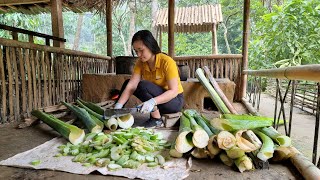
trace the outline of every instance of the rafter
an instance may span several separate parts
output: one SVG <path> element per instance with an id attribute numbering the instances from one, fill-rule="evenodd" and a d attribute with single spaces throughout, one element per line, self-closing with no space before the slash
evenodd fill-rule
<path id="1" fill-rule="evenodd" d="M 17 0 L 0 0 L 0 6 L 9 5 L 17 5 L 30 4 L 43 3 L 47 3 L 51 1 L 49 0 L 23 0 L 25 1 Z"/>

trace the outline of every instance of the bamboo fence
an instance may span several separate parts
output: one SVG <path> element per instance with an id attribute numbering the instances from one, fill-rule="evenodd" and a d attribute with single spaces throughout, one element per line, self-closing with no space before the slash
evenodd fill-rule
<path id="1" fill-rule="evenodd" d="M 58 105 L 61 101 L 74 102 L 76 98 L 81 97 L 82 85 L 82 74 L 92 74 L 115 73 L 115 62 L 114 58 L 60 48 L 46 46 L 0 38 L 0 124 L 18 121 L 30 117 L 30 113 L 33 109 L 42 108 Z M 234 55 L 189 56 L 184 56 L 174 57 L 178 65 L 188 65 L 190 70 L 189 74 L 189 78 L 195 78 L 195 70 L 200 67 L 207 66 L 212 73 L 214 78 L 228 78 L 236 84 L 236 93 L 240 86 L 242 55 L 236 54 Z"/>
<path id="2" fill-rule="evenodd" d="M 0 123 L 18 121 L 22 118 L 29 117 L 32 109 L 50 106 L 58 104 L 62 101 L 73 102 L 76 98 L 81 96 L 81 85 L 82 75 L 86 73 L 108 73 L 108 68 L 111 64 L 113 68 L 113 62 L 111 58 L 87 53 L 28 43 L 5 39 L 0 39 L 0 95 L 1 99 L 0 106 Z"/>
<path id="3" fill-rule="evenodd" d="M 306 112 L 316 115 L 317 101 L 317 84 L 313 82 L 297 81 L 295 84 L 296 88 L 295 91 L 294 102 L 294 106 Z M 274 96 L 276 93 L 276 81 L 273 79 L 268 79 L 267 82 L 266 92 L 271 95 Z M 287 85 L 288 85 L 288 81 L 287 80 L 283 80 L 279 82 L 281 82 L 281 86 L 280 87 L 282 92 L 284 92 Z M 288 93 L 287 97 L 288 96 L 287 100 L 290 100 L 291 96 L 291 90 L 293 89 L 289 89 Z"/>

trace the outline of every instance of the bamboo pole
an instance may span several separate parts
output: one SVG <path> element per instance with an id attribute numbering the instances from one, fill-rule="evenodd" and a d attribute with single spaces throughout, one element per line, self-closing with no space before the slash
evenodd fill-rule
<path id="1" fill-rule="evenodd" d="M 234 60 L 242 58 L 244 56 L 241 54 L 218 54 L 214 55 L 200 56 L 176 56 L 172 58 L 177 61 L 180 60 L 185 60 L 202 59 L 234 59 Z"/>
<path id="2" fill-rule="evenodd" d="M 229 101 L 227 97 L 225 95 L 221 89 L 218 84 L 213 77 L 208 67 L 206 66 L 203 67 L 203 68 L 209 78 L 209 80 L 211 84 L 224 103 L 232 114 L 238 114 L 234 107 L 233 106 Z"/>
<path id="3" fill-rule="evenodd" d="M 51 64 L 49 60 L 49 56 L 52 54 L 48 53 L 45 53 L 45 63 L 47 66 L 48 83 L 48 105 L 51 104 L 52 104 L 52 84 L 51 73 L 52 75 L 51 68 Z"/>
<path id="4" fill-rule="evenodd" d="M 15 91 L 15 103 L 14 107 L 15 111 L 14 116 L 15 119 L 18 119 L 18 117 L 20 114 L 20 94 L 19 83 L 20 85 L 19 80 L 19 73 L 17 65 L 18 65 L 16 59 L 17 59 L 16 56 L 16 48 L 12 48 L 12 52 L 11 50 L 12 56 L 12 64 L 14 72 Z"/>
<path id="5" fill-rule="evenodd" d="M 290 158 L 291 163 L 295 166 L 304 178 L 308 180 L 308 179 L 313 180 L 320 179 L 320 170 L 304 156 L 300 153 L 298 153 Z"/>
<path id="6" fill-rule="evenodd" d="M 7 102 L 6 97 L 6 85 L 5 76 L 3 60 L 3 53 L 1 49 L 0 52 L 0 77 L 1 81 L 2 95 L 1 93 L 2 99 L 1 97 L 2 101 L 2 106 L 1 119 L 4 121 L 6 117 L 7 111 L 6 100 Z"/>
<path id="7" fill-rule="evenodd" d="M 49 104 L 48 89 L 47 74 L 48 74 L 47 71 L 47 64 L 45 62 L 45 58 L 46 60 L 47 53 L 43 52 L 41 54 L 41 63 L 43 78 L 43 100 L 44 106 L 48 106 Z"/>
<path id="8" fill-rule="evenodd" d="M 39 108 L 42 107 L 42 91 L 41 78 L 40 61 L 42 54 L 39 50 L 38 52 L 36 52 L 35 60 L 36 66 L 36 75 L 38 88 L 37 91 L 38 95 L 37 97 L 38 101 L 37 102 L 37 106 L 35 107 Z"/>
<path id="9" fill-rule="evenodd" d="M 22 56 L 22 51 L 19 47 L 18 49 L 19 59 L 20 68 L 21 80 L 21 88 L 22 104 L 22 111 L 25 115 L 27 107 L 26 92 L 26 88 L 27 88 L 26 84 L 25 67 L 24 67 L 25 65 L 24 60 Z"/>
<path id="10" fill-rule="evenodd" d="M 36 108 L 37 106 L 37 94 L 36 79 L 35 61 L 34 50 L 31 50 L 30 55 L 31 53 L 31 62 L 32 78 L 33 94 L 33 108 Z"/>
<path id="11" fill-rule="evenodd" d="M 8 87 L 9 103 L 9 111 L 10 115 L 8 120 L 11 121 L 11 117 L 12 118 L 14 114 L 13 97 L 13 79 L 12 64 L 10 55 L 11 49 L 7 47 L 6 50 L 7 70 L 8 68 Z"/>
<path id="12" fill-rule="evenodd" d="M 28 112 L 29 114 L 32 110 L 32 104 L 33 100 L 32 91 L 32 77 L 31 68 L 29 54 L 30 56 L 29 52 L 30 53 L 29 49 L 26 49 L 25 53 L 26 61 L 27 74 L 28 86 Z"/>
<path id="13" fill-rule="evenodd" d="M 241 69 L 242 71 L 247 69 L 248 67 L 248 42 L 249 38 L 250 22 L 250 0 L 244 0 L 244 4 L 243 21 L 243 32 L 242 53 L 243 57 Z M 245 97 L 246 91 L 247 80 L 247 76 L 246 75 L 242 75 L 240 82 L 240 90 L 236 96 L 237 97 L 236 99 L 237 101 L 241 101 L 242 97 Z"/>
<path id="14" fill-rule="evenodd" d="M 107 55 L 111 57 L 112 57 L 112 1 L 106 1 L 106 21 L 107 37 Z M 109 66 L 109 70 L 111 73 L 111 66 Z"/>
<path id="15" fill-rule="evenodd" d="M 311 81 L 320 82 L 320 65 L 318 64 L 313 64 L 309 65 L 302 65 L 293 67 L 279 68 L 274 69 L 254 70 L 248 70 L 242 71 L 246 74 L 255 76 L 268 77 L 280 79 L 297 80 L 304 80 Z"/>
<path id="16" fill-rule="evenodd" d="M 168 8 L 169 6 L 168 11 L 168 46 L 169 44 L 168 51 L 168 55 L 172 57 L 174 57 L 175 54 L 174 49 L 174 11 L 175 1 L 169 0 L 168 4 Z"/>

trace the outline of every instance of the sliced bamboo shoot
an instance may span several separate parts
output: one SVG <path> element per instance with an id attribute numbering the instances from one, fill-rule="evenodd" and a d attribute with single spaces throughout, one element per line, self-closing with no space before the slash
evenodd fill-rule
<path id="1" fill-rule="evenodd" d="M 253 170 L 254 168 L 253 164 L 250 158 L 246 155 L 243 156 L 235 160 L 235 164 L 238 168 L 241 173 L 247 170 Z"/>
<path id="2" fill-rule="evenodd" d="M 134 123 L 134 119 L 133 114 L 132 116 L 129 112 L 128 114 L 121 116 L 120 115 L 117 119 L 119 127 L 125 129 L 132 127 L 132 126 Z"/>
<path id="3" fill-rule="evenodd" d="M 237 146 L 245 152 L 250 152 L 254 151 L 258 149 L 255 145 L 243 137 L 242 136 L 243 132 L 247 131 L 245 130 L 241 130 L 237 131 L 235 135 L 236 139 L 236 142 Z"/>
<path id="4" fill-rule="evenodd" d="M 234 136 L 234 135 L 227 131 L 221 131 L 217 136 L 218 147 L 221 149 L 226 150 L 230 149 L 231 148 L 236 145 L 236 140 Z"/>
<path id="5" fill-rule="evenodd" d="M 192 130 L 190 126 L 190 122 L 188 118 L 184 115 L 183 114 L 180 118 L 179 134 L 178 135 L 176 139 L 176 143 L 175 148 L 179 153 L 185 153 L 191 150 L 194 146 L 193 141 L 192 143 L 192 138 L 193 134 Z"/>
<path id="6" fill-rule="evenodd" d="M 44 122 L 52 128 L 58 132 L 64 137 L 69 140 L 72 144 L 76 145 L 84 141 L 85 134 L 84 130 L 81 129 L 76 126 L 66 123 L 56 118 L 55 117 L 44 112 L 42 112 L 38 110 L 34 110 L 30 113 L 34 116 L 38 118 Z"/>

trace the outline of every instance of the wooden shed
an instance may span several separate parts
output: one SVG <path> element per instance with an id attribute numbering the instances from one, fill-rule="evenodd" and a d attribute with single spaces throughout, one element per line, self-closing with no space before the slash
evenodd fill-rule
<path id="1" fill-rule="evenodd" d="M 181 33 L 191 33 L 208 32 L 212 32 L 212 54 L 218 54 L 217 41 L 217 28 L 219 23 L 223 22 L 223 18 L 220 4 L 216 4 L 214 5 L 204 5 L 200 6 L 182 7 L 175 8 L 174 17 L 174 32 Z M 153 28 L 154 26 L 159 34 L 159 42 L 161 43 L 162 32 L 168 32 L 168 8 L 163 8 L 165 9 L 160 9 L 157 13 L 156 19 L 153 23 Z"/>

